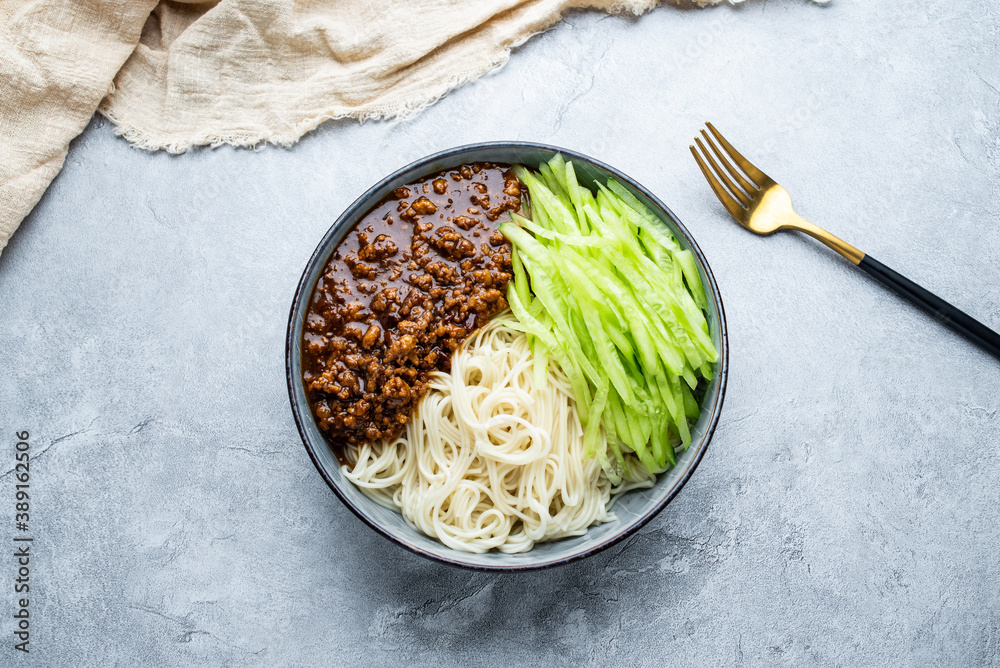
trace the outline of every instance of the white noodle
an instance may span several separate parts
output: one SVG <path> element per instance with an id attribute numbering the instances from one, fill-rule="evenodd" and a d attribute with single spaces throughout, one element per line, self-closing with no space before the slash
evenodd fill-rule
<path id="1" fill-rule="evenodd" d="M 532 357 L 525 335 L 506 326 L 513 316 L 503 314 L 469 338 L 453 356 L 451 374 L 433 373 L 427 392 L 404 431 L 391 443 L 385 441 L 348 448 L 347 457 L 355 466 L 343 466 L 344 475 L 380 505 L 397 510 L 420 531 L 457 550 L 480 553 L 494 549 L 508 553 L 529 551 L 535 543 L 584 534 L 590 525 L 615 520 L 610 510 L 612 497 L 628 489 L 651 486 L 654 479 L 633 459 L 628 469 L 639 476 L 614 489 L 594 457 L 584 458 L 581 424 L 567 378 L 555 364 L 549 363 L 545 387 L 535 387 Z"/>

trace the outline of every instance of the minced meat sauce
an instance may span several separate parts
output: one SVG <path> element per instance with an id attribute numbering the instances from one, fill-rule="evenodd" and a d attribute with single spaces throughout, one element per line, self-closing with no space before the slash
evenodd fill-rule
<path id="1" fill-rule="evenodd" d="M 451 353 L 475 330 L 485 324 L 492 315 L 507 308 L 504 292 L 511 277 L 510 246 L 497 229 L 508 211 L 520 211 L 522 187 L 508 165 L 477 163 L 446 171 L 399 188 L 365 215 L 338 245 L 313 291 L 306 318 L 302 344 L 303 379 L 314 416 L 340 457 L 342 446 L 396 437 L 427 390 L 428 374 L 435 369 L 449 371 Z"/>

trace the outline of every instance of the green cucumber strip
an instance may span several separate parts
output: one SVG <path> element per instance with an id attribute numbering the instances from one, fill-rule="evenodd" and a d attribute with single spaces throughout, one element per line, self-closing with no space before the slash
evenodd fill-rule
<path id="1" fill-rule="evenodd" d="M 532 198 L 546 213 L 549 220 L 556 231 L 569 234 L 576 234 L 579 230 L 572 216 L 570 207 L 565 205 L 555 193 L 537 179 L 533 179 L 534 187 L 529 183 L 529 192 Z M 550 227 L 548 224 L 543 226 Z"/>
<path id="2" fill-rule="evenodd" d="M 675 292 L 683 288 L 683 270 L 679 261 L 673 263 L 670 272 L 670 283 Z"/>
<path id="3" fill-rule="evenodd" d="M 674 402 L 677 404 L 677 409 L 674 415 L 674 423 L 678 429 L 685 451 L 690 444 L 691 438 L 686 417 L 684 413 L 683 400 L 681 393 L 681 385 L 678 377 L 669 377 L 671 393 L 678 399 Z"/>
<path id="4" fill-rule="evenodd" d="M 547 385 L 547 368 L 548 356 L 547 349 L 543 341 L 539 337 L 534 337 L 531 345 L 533 360 L 533 369 L 535 386 L 540 389 L 544 389 Z"/>
<path id="5" fill-rule="evenodd" d="M 542 165 L 540 169 L 542 180 L 552 195 L 564 206 L 568 209 L 572 209 L 573 207 L 569 194 L 552 168 L 547 165 Z M 562 170 L 560 168 L 560 175 Z"/>
<path id="6" fill-rule="evenodd" d="M 545 204 L 546 200 L 554 198 L 548 190 L 535 175 L 524 169 L 515 168 L 515 173 L 522 182 L 529 187 L 529 199 L 531 203 L 532 217 L 536 223 L 546 228 L 550 226 L 549 216 Z"/>
<path id="7" fill-rule="evenodd" d="M 588 408 L 588 417 L 584 435 L 584 449 L 587 457 L 596 454 L 600 457 L 599 451 L 604 452 L 604 457 L 606 461 L 606 450 L 597 446 L 600 435 L 600 426 L 601 420 L 607 401 L 609 390 L 609 385 L 605 380 L 605 383 L 598 387 L 593 399 Z"/>
<path id="8" fill-rule="evenodd" d="M 522 303 L 528 303 L 530 299 L 530 289 L 526 273 L 520 260 L 517 248 L 512 246 L 511 255 L 511 260 L 513 275 L 513 282 L 509 285 L 517 291 L 518 296 Z"/>
<path id="9" fill-rule="evenodd" d="M 575 210 L 581 233 L 586 235 L 590 230 L 585 215 L 582 210 L 584 199 L 581 191 L 584 190 L 579 184 L 575 172 L 572 160 L 565 163 L 565 181 L 571 201 Z"/>
<path id="10" fill-rule="evenodd" d="M 562 155 L 558 153 L 550 159 L 548 166 L 551 170 L 553 176 L 562 188 L 568 193 L 568 187 L 565 175 L 565 168 L 566 162 Z"/>
<path id="11" fill-rule="evenodd" d="M 682 385 L 681 388 L 683 397 L 685 414 L 689 418 L 694 419 L 698 417 L 700 413 L 700 408 L 691 391 L 687 386 Z"/>
<path id="12" fill-rule="evenodd" d="M 650 442 L 653 430 L 652 422 L 647 414 L 636 407 L 630 407 L 633 414 L 632 419 L 639 428 L 639 442 L 645 444 Z"/>
<path id="13" fill-rule="evenodd" d="M 666 452 L 670 448 L 666 436 L 668 421 L 663 419 L 659 424 L 655 425 L 651 437 L 650 443 L 652 456 L 658 469 L 665 469 L 667 457 Z"/>
<path id="14" fill-rule="evenodd" d="M 628 338 L 616 324 L 609 323 L 603 316 L 601 322 L 602 327 L 616 347 L 621 353 L 624 359 L 623 361 L 627 361 L 631 368 L 634 367 L 635 351 L 631 343 Z M 634 375 L 631 371 L 627 371 L 631 377 Z"/>
<path id="15" fill-rule="evenodd" d="M 612 241 L 600 237 L 579 235 L 569 235 L 549 230 L 538 225 L 516 213 L 510 213 L 511 220 L 520 226 L 530 231 L 538 237 L 553 241 L 560 241 L 572 246 L 582 246 L 595 247 L 609 245 Z"/>
<path id="16" fill-rule="evenodd" d="M 686 365 L 684 366 L 681 376 L 685 381 L 688 386 L 692 389 L 697 388 L 698 381 L 691 367 Z"/>
<path id="17" fill-rule="evenodd" d="M 696 305 L 703 310 L 707 307 L 705 292 L 697 267 L 694 257 L 690 250 L 685 250 L 675 253 L 674 255 L 681 267 L 691 295 Z"/>
<path id="18" fill-rule="evenodd" d="M 671 429 L 672 424 L 665 419 L 661 435 L 664 450 L 662 464 L 665 469 L 676 465 L 676 455 L 674 450 L 672 433 L 675 430 Z"/>

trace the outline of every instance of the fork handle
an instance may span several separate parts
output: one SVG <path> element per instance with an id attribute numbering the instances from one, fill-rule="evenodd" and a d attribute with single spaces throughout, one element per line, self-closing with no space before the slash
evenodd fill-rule
<path id="1" fill-rule="evenodd" d="M 959 309 L 866 254 L 857 265 L 876 280 L 894 291 L 931 316 L 940 323 L 977 344 L 1000 359 L 1000 334 L 984 325 Z"/>

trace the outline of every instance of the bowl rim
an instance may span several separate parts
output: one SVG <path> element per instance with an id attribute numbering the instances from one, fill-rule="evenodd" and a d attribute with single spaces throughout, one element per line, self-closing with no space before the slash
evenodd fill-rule
<path id="1" fill-rule="evenodd" d="M 436 562 L 469 570 L 495 572 L 515 572 L 541 570 L 576 562 L 617 544 L 635 533 L 660 513 L 681 491 L 703 458 L 718 426 L 727 385 L 729 348 L 725 310 L 715 277 L 702 251 L 688 230 L 674 213 L 648 189 L 620 170 L 580 152 L 548 144 L 522 141 L 491 141 L 461 145 L 435 152 L 411 162 L 382 178 L 346 207 L 321 238 L 305 266 L 296 288 L 290 310 L 286 334 L 285 359 L 287 389 L 297 430 L 310 459 L 336 497 L 366 525 L 391 542 L 411 552 Z M 395 536 L 367 516 L 341 491 L 321 463 L 307 435 L 303 421 L 303 414 L 312 417 L 311 409 L 297 401 L 294 384 L 302 382 L 296 375 L 293 354 L 296 331 L 296 312 L 303 299 L 310 298 L 304 293 L 307 276 L 317 262 L 326 262 L 327 256 L 320 258 L 320 251 L 331 234 L 366 201 L 381 189 L 413 170 L 461 153 L 491 149 L 516 149 L 549 151 L 561 154 L 568 159 L 580 160 L 607 172 L 640 192 L 669 217 L 703 267 L 719 313 L 720 353 L 718 367 L 719 390 L 711 410 L 711 417 L 703 436 L 703 444 L 664 498 L 630 525 L 601 543 L 575 553 L 544 562 L 515 565 L 493 565 L 473 564 L 426 551 Z M 465 553 L 453 550 L 457 556 Z"/>

